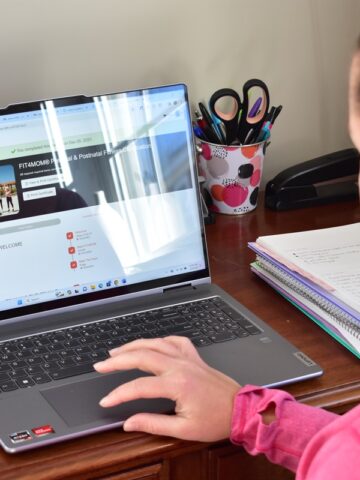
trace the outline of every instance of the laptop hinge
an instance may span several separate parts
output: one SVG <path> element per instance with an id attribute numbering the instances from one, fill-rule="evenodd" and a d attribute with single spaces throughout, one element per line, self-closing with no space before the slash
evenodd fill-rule
<path id="1" fill-rule="evenodd" d="M 188 283 L 188 284 L 166 288 L 163 289 L 163 293 L 175 291 L 186 290 L 193 289 L 196 287 L 193 287 L 191 283 Z"/>

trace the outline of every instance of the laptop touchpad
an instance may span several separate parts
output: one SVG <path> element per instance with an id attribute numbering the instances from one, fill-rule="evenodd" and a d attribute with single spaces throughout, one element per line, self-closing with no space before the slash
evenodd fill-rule
<path id="1" fill-rule="evenodd" d="M 42 395 L 54 409 L 62 418 L 69 427 L 78 426 L 100 421 L 101 424 L 106 424 L 123 421 L 130 416 L 136 413 L 143 412 L 170 412 L 174 410 L 174 404 L 169 400 L 163 399 L 139 400 L 133 401 L 111 408 L 104 408 L 99 405 L 99 401 L 112 390 L 120 385 L 137 377 L 147 375 L 142 372 L 136 371 L 128 371 L 89 379 L 62 386 L 50 388 L 41 392 Z"/>

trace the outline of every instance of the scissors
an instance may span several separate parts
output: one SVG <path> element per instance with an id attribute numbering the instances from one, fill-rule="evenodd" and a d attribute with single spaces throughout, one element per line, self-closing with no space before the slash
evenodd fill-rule
<path id="1" fill-rule="evenodd" d="M 242 102 L 239 95 L 234 89 L 226 88 L 215 91 L 211 97 L 209 103 L 209 107 L 212 114 L 224 124 L 226 135 L 226 143 L 229 145 L 233 143 L 247 144 L 256 139 L 260 131 L 269 108 L 269 91 L 265 83 L 257 79 L 249 79 L 243 86 L 243 100 Z M 254 113 L 250 100 L 251 92 L 260 91 L 261 101 L 257 112 Z M 222 107 L 225 98 L 231 104 L 229 109 L 226 112 Z"/>

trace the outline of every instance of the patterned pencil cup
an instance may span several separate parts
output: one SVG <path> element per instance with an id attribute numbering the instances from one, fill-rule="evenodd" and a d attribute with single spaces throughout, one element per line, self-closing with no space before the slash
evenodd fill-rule
<path id="1" fill-rule="evenodd" d="M 256 209 L 260 182 L 262 174 L 264 156 L 268 140 L 254 145 L 236 146 L 218 145 L 197 139 L 198 155 L 198 163 L 199 175 L 203 176 L 205 180 L 203 188 L 207 197 L 206 200 L 209 210 L 220 213 L 234 215 L 243 214 Z"/>

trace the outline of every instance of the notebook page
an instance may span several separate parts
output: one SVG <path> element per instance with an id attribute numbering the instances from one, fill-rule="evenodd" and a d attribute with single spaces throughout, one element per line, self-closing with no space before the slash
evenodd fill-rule
<path id="1" fill-rule="evenodd" d="M 300 273 L 323 287 L 325 283 L 332 290 L 332 294 L 360 312 L 360 223 L 350 224 L 352 225 L 302 232 L 258 237 L 256 244 L 266 249 L 267 253 L 281 259 L 287 267 Z"/>
<path id="2" fill-rule="evenodd" d="M 332 326 L 337 335 L 339 335 L 347 342 L 360 354 L 360 339 L 333 319 L 329 314 L 307 299 L 303 296 L 299 294 L 290 287 L 278 279 L 262 268 L 259 264 L 254 263 L 250 265 L 254 272 L 261 276 L 264 280 L 269 281 L 271 285 L 277 287 L 295 301 L 299 305 L 305 308 L 309 313 L 309 311 Z"/>

